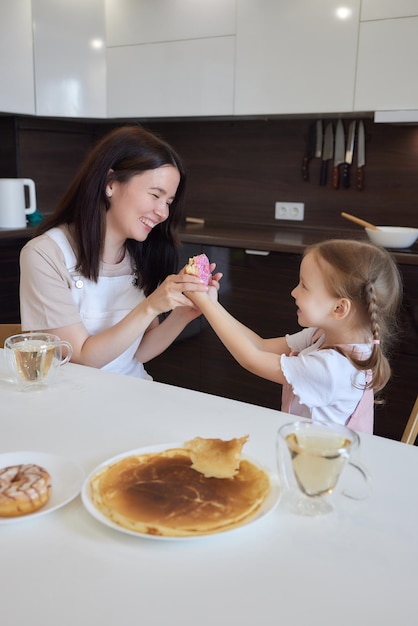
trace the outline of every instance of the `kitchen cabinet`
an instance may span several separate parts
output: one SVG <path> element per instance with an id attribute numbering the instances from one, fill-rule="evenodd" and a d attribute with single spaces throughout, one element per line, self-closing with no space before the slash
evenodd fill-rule
<path id="1" fill-rule="evenodd" d="M 358 65 L 355 98 L 355 110 L 395 110 L 414 109 L 418 108 L 418 84 L 415 79 L 418 54 L 418 16 L 409 18 L 368 21 L 360 23 L 360 29 L 358 55 Z"/>
<path id="2" fill-rule="evenodd" d="M 418 4 L 417 0 L 362 0 L 361 5 L 361 21 L 405 17 L 414 16 L 418 16 Z"/>
<path id="3" fill-rule="evenodd" d="M 108 118 L 130 117 L 156 117 L 232 115 L 233 109 L 234 37 L 217 37 L 213 38 L 110 48 L 107 53 L 108 83 Z"/>
<path id="4" fill-rule="evenodd" d="M 10 231 L 10 235 L 4 236 L 2 235 L 7 232 L 0 229 L 1 238 L 0 241 L 0 265 L 1 269 L 0 288 L 0 323 L 20 323 L 19 290 L 20 272 L 19 263 L 19 258 L 20 250 L 28 240 L 30 236 L 28 231 Z"/>
<path id="5" fill-rule="evenodd" d="M 233 88 L 235 45 L 235 0 L 203 0 L 198 3 L 192 3 L 188 0 L 161 0 L 156 4 L 144 0 L 133 3 L 126 0 L 106 0 L 108 117 L 153 117 L 219 115 L 229 115 L 233 113 Z"/>
<path id="6" fill-rule="evenodd" d="M 233 0 L 189 4 L 186 0 L 165 0 L 158 3 L 106 0 L 108 71 L 108 117 L 164 117 L 187 116 L 303 114 L 405 109 L 417 107 L 417 86 L 409 77 L 414 76 L 417 47 L 416 1 L 351 0 L 344 5 L 345 14 L 337 0 L 313 3 L 309 0 L 297 0 L 285 3 L 272 0 L 236 0 L 236 17 Z M 136 71 L 139 79 L 131 80 Z M 409 19 L 390 19 L 405 16 Z"/>
<path id="7" fill-rule="evenodd" d="M 417 396 L 418 386 L 418 267 L 414 265 L 401 265 L 400 269 L 404 286 L 404 296 L 402 310 L 398 320 L 398 329 L 397 333 L 398 343 L 391 357 L 392 377 L 382 393 L 383 404 L 376 409 L 376 431 L 383 436 L 395 438 L 400 438 Z"/>
<path id="8" fill-rule="evenodd" d="M 208 257 L 218 263 L 218 269 L 225 274 L 221 282 L 220 301 L 233 316 L 263 337 L 273 337 L 300 330 L 296 318 L 294 301 L 289 294 L 298 281 L 300 258 L 299 254 L 286 254 L 236 248 L 224 248 L 216 247 L 209 250 Z M 281 386 L 253 375 L 241 367 L 232 357 L 209 326 L 205 319 L 202 319 L 201 352 L 201 389 L 206 392 L 272 408 L 279 409 L 281 405 Z"/>
<path id="9" fill-rule="evenodd" d="M 11 112 L 25 114 L 35 114 L 35 95 L 33 69 L 33 48 L 31 0 L 20 0 L 16 2 L 0 2 L 0 57 L 2 61 L 0 65 L 0 83 L 2 87 L 0 91 L 0 112 Z"/>
<path id="10" fill-rule="evenodd" d="M 36 113 L 41 116 L 79 118 L 99 118 L 106 117 L 106 58 L 105 35 L 105 17 L 103 0 L 91 0 L 87 2 L 70 0 L 32 0 L 34 32 L 34 50 L 36 86 Z"/>
<path id="11" fill-rule="evenodd" d="M 235 99 L 234 113 L 238 115 L 352 111 L 356 68 L 356 58 L 360 0 L 348 0 L 344 5 L 346 13 L 337 13 L 341 5 L 337 0 L 329 0 L 320 3 L 309 0 L 295 0 L 291 2 L 278 2 L 274 0 L 237 0 L 237 25 Z"/>
<path id="12" fill-rule="evenodd" d="M 418 108 L 418 85 L 411 77 L 415 76 L 417 54 L 418 3 L 414 0 L 348 0 L 343 11 L 338 0 L 278 2 L 274 0 L 161 0 L 91 0 L 87 2 L 68 0 L 21 0 L 0 5 L 0 53 L 5 61 L 0 68 L 1 85 L 8 85 L 0 93 L 0 111 L 52 117 L 85 118 L 133 118 L 334 113 L 414 109 Z"/>

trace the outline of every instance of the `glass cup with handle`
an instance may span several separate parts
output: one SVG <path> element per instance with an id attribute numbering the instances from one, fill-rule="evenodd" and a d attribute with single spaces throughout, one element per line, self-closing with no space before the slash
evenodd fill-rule
<path id="1" fill-rule="evenodd" d="M 357 433 L 348 427 L 334 423 L 303 420 L 283 425 L 278 431 L 276 452 L 279 472 L 284 490 L 284 499 L 295 513 L 303 515 L 318 515 L 330 512 L 334 509 L 330 495 L 334 493 L 343 471 L 355 470 L 362 480 L 362 485 L 354 491 L 345 488 L 341 494 L 355 500 L 362 500 L 368 496 L 370 488 L 370 479 L 367 470 L 352 459 L 353 453 L 359 448 L 360 439 Z"/>
<path id="2" fill-rule="evenodd" d="M 18 388 L 24 391 L 42 389 L 52 383 L 59 368 L 70 360 L 73 352 L 71 344 L 62 340 L 54 334 L 39 332 L 28 332 L 11 336 L 6 339 L 4 345 L 6 360 L 12 377 Z"/>

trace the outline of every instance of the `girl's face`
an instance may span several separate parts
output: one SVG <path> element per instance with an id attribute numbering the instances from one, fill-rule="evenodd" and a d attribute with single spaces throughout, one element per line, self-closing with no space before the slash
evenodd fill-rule
<path id="1" fill-rule="evenodd" d="M 174 199 L 180 180 L 180 172 L 173 166 L 168 165 L 153 169 L 134 176 L 127 182 L 111 181 L 105 189 L 110 201 L 110 207 L 106 214 L 107 228 L 124 240 L 129 238 L 143 242 L 154 227 L 168 218 L 170 205 Z"/>
<path id="2" fill-rule="evenodd" d="M 319 327 L 326 328 L 333 318 L 332 314 L 336 309 L 340 303 L 341 299 L 334 296 L 326 288 L 323 276 L 323 270 L 318 263 L 314 254 L 310 251 L 303 259 L 300 268 L 300 276 L 298 285 L 292 290 L 291 294 L 295 301 L 298 308 L 297 312 L 299 324 L 303 327 Z"/>

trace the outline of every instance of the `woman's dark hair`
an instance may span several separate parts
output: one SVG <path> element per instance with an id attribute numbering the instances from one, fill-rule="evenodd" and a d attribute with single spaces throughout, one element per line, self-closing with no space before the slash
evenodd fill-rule
<path id="1" fill-rule="evenodd" d="M 172 165 L 179 171 L 180 180 L 174 200 L 171 204 L 168 219 L 154 227 L 144 242 L 138 242 L 131 239 L 127 240 L 126 245 L 135 266 L 138 278 L 138 286 L 143 288 L 148 296 L 168 274 L 177 271 L 178 255 L 177 229 L 180 221 L 185 189 L 186 176 L 182 162 L 172 147 L 159 137 L 138 125 L 127 125 L 113 130 L 99 141 L 85 160 L 59 204 L 55 212 L 37 227 L 36 235 L 44 233 L 51 228 L 66 224 L 70 225 L 76 243 L 77 269 L 87 278 L 97 282 L 105 236 L 105 215 L 110 206 L 109 199 L 106 195 L 106 185 L 113 180 L 123 183 L 127 182 L 135 175 L 167 165 Z"/>

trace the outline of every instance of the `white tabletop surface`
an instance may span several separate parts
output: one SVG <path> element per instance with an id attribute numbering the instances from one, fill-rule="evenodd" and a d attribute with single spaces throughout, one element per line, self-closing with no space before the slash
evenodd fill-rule
<path id="1" fill-rule="evenodd" d="M 417 620 L 418 556 L 418 447 L 367 435 L 361 437 L 361 457 L 373 477 L 373 490 L 369 498 L 357 503 L 339 496 L 338 511 L 318 518 L 302 518 L 287 511 L 281 503 L 265 517 L 238 530 L 190 540 L 157 540 L 128 535 L 101 524 L 86 511 L 79 496 L 58 510 L 30 519 L 0 525 L 0 620 L 6 626 L 56 626 L 133 624 L 195 626 L 258 625 L 262 626 L 320 624 L 324 626 L 413 624 Z M 229 438 L 250 434 L 244 451 L 275 472 L 275 440 L 277 428 L 290 417 L 280 412 L 157 383 L 119 376 L 71 364 L 63 367 L 55 386 L 38 393 L 17 391 L 8 379 L 0 350 L 0 453 L 28 450 L 59 455 L 79 463 L 88 475 L 100 462 L 125 451 L 154 444 L 182 442 L 195 436 Z"/>

